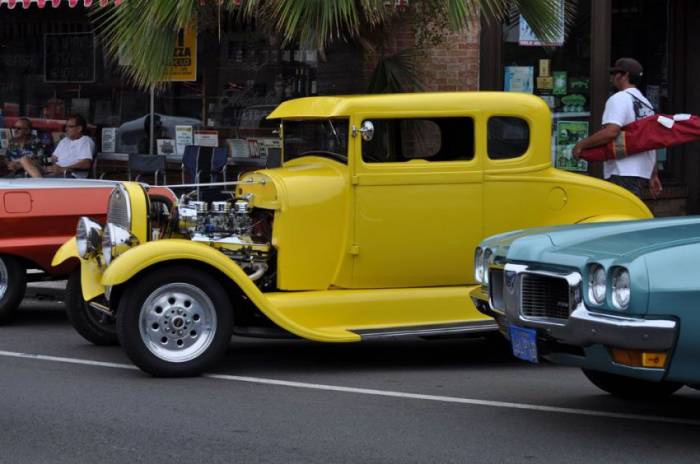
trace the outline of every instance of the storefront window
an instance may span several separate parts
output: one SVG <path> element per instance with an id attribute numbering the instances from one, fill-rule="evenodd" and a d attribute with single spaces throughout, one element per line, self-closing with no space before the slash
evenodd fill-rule
<path id="1" fill-rule="evenodd" d="M 553 125 L 552 155 L 555 166 L 565 169 L 579 171 L 587 171 L 586 161 L 575 161 L 571 155 L 571 150 L 577 141 L 589 135 L 591 94 L 590 93 L 590 23 L 591 17 L 590 2 L 569 2 L 565 5 L 574 12 L 570 23 L 564 30 L 560 40 L 550 44 L 543 44 L 532 35 L 517 11 L 512 11 L 503 28 L 504 90 L 526 92 L 540 96 L 553 112 Z M 563 13 L 564 0 L 561 0 Z"/>
<path id="2" fill-rule="evenodd" d="M 42 142 L 54 146 L 60 139 L 67 116 L 77 112 L 88 120 L 99 153 L 162 153 L 177 156 L 179 135 L 188 134 L 177 126 L 189 128 L 192 143 L 200 142 L 226 147 L 234 158 L 263 158 L 270 149 L 279 149 L 278 122 L 266 120 L 267 115 L 283 100 L 318 94 L 354 93 L 364 90 L 357 74 L 362 67 L 362 55 L 358 48 L 345 43 L 330 48 L 322 55 L 312 47 L 283 43 L 277 36 L 257 28 L 255 24 L 240 24 L 232 17 L 224 17 L 210 24 L 205 21 L 197 32 L 197 65 L 196 80 L 189 82 L 170 82 L 154 94 L 153 147 L 150 143 L 151 93 L 130 85 L 123 71 L 128 61 L 107 56 L 85 8 L 70 8 L 66 5 L 53 9 L 28 8 L 3 9 L 0 19 L 0 68 L 3 84 L 0 88 L 0 128 L 12 127 L 15 118 L 28 116 Z M 0 151 L 6 138 L 7 131 L 0 131 Z"/>

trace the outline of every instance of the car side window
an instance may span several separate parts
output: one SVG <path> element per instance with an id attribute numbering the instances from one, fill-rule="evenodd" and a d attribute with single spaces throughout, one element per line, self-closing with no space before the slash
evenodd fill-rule
<path id="1" fill-rule="evenodd" d="M 374 126 L 374 135 L 370 141 L 362 140 L 362 158 L 365 163 L 379 163 L 404 162 L 415 159 L 421 159 L 429 161 L 445 161 L 470 160 L 474 158 L 474 122 L 472 118 L 459 117 L 461 118 L 425 118 L 403 119 L 370 119 Z"/>
<path id="2" fill-rule="evenodd" d="M 530 131 L 528 123 L 523 119 L 517 117 L 503 116 L 495 116 L 488 119 L 488 155 L 490 159 L 500 160 L 517 158 L 526 153 L 529 147 L 530 141 Z"/>

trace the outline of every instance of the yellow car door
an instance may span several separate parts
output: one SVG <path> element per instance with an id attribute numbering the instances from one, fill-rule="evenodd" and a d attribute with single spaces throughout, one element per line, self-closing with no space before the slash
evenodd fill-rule
<path id="1" fill-rule="evenodd" d="M 415 112 L 394 116 L 364 114 L 353 121 L 356 127 L 363 127 L 361 135 L 354 138 L 354 174 L 352 178 L 354 199 L 353 268 L 353 287 L 360 288 L 413 287 L 463 285 L 471 281 L 474 248 L 482 237 L 482 174 L 475 118 L 469 115 L 448 116 Z"/>

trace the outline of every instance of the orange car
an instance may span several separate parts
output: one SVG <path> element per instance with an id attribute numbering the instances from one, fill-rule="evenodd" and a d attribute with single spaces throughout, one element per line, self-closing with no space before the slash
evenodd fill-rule
<path id="1" fill-rule="evenodd" d="M 100 223 L 105 223 L 108 199 L 116 182 L 96 180 L 58 179 L 0 179 L 0 324 L 9 322 L 23 299 L 28 281 L 68 279 L 66 299 L 69 318 L 78 331 L 95 343 L 104 344 L 116 341 L 115 333 L 102 330 L 90 330 L 95 324 L 103 329 L 105 324 L 110 325 L 114 322 L 82 304 L 78 260 L 70 260 L 57 267 L 51 267 L 52 258 L 60 246 L 75 235 L 76 225 L 80 216 L 87 216 Z M 149 190 L 149 196 L 170 208 L 176 198 L 168 188 L 156 187 Z M 29 274 L 27 270 L 39 270 Z"/>

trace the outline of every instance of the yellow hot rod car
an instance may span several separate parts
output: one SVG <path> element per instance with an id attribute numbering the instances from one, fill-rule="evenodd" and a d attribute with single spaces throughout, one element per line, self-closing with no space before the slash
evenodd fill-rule
<path id="1" fill-rule="evenodd" d="M 218 200 L 204 201 L 191 194 L 184 195 L 171 213 L 151 211 L 145 185 L 121 183 L 111 195 L 105 229 L 83 217 L 75 238 L 56 253 L 55 264 L 78 254 L 81 258 L 83 295 L 92 308 L 115 317 L 120 342 L 135 365 L 157 376 L 193 375 L 202 372 L 224 354 L 232 334 L 296 336 L 323 342 L 355 342 L 370 338 L 410 335 L 431 336 L 496 330 L 496 323 L 476 310 L 468 294 L 476 282 L 472 273 L 475 247 L 484 236 L 532 226 L 652 217 L 646 206 L 629 192 L 603 181 L 554 169 L 550 158 L 551 114 L 544 101 L 529 94 L 481 93 L 432 93 L 337 97 L 311 97 L 284 102 L 268 117 L 280 121 L 283 155 L 282 167 L 248 173 L 226 188 L 233 189 Z"/>

